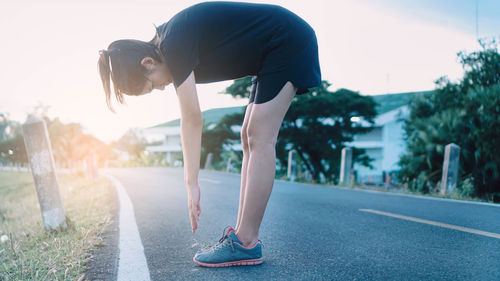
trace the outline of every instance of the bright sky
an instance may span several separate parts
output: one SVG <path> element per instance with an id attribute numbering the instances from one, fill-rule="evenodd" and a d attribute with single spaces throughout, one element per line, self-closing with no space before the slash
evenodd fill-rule
<path id="1" fill-rule="evenodd" d="M 139 97 L 125 96 L 126 106 L 119 105 L 113 98 L 116 115 L 106 108 L 104 93 L 97 68 L 98 50 L 106 48 L 113 40 L 124 39 L 150 40 L 154 34 L 153 24 L 159 25 L 167 21 L 177 12 L 200 1 L 156 0 L 129 1 L 125 0 L 49 1 L 10 1 L 0 6 L 0 32 L 2 39 L 0 58 L 2 65 L 0 72 L 2 91 L 0 95 L 0 112 L 9 113 L 12 119 L 24 122 L 27 112 L 40 103 L 50 106 L 49 113 L 50 118 L 58 116 L 64 122 L 79 122 L 91 133 L 105 142 L 118 139 L 129 127 L 147 127 L 180 117 L 180 112 L 174 86 Z M 434 89 L 433 81 L 444 74 L 454 80 L 463 74 L 455 53 L 461 50 L 474 50 L 478 48 L 476 37 L 476 3 L 478 3 L 478 37 L 500 35 L 500 0 L 418 0 L 292 0 L 287 1 L 252 1 L 282 5 L 302 17 L 315 29 L 318 40 L 322 78 L 333 84 L 330 89 L 345 88 L 359 91 L 363 94 L 381 94 Z M 248 104 L 248 99 L 234 99 L 230 96 L 217 94 L 231 84 L 231 80 L 217 83 L 197 85 L 201 109 L 205 109 Z"/>

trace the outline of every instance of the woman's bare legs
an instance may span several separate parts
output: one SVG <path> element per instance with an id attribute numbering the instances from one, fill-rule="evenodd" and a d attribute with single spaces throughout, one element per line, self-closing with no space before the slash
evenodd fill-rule
<path id="1" fill-rule="evenodd" d="M 242 214 L 245 195 L 245 191 L 247 175 L 247 171 L 249 154 L 247 130 L 249 118 L 254 104 L 250 102 L 247 106 L 242 127 L 241 132 L 241 139 L 243 154 L 243 158 L 241 172 L 241 178 L 240 197 L 239 201 L 238 216 L 235 231 L 237 231 L 241 222 L 241 218 Z"/>
<path id="2" fill-rule="evenodd" d="M 259 229 L 273 186 L 276 169 L 276 157 L 275 146 L 281 124 L 286 113 L 297 90 L 291 82 L 287 82 L 276 97 L 266 103 L 253 105 L 249 118 L 247 131 L 248 147 L 248 162 L 246 168 L 246 173 L 244 193 L 242 210 L 240 216 L 241 216 L 236 233 L 245 246 L 252 245 L 257 242 Z"/>

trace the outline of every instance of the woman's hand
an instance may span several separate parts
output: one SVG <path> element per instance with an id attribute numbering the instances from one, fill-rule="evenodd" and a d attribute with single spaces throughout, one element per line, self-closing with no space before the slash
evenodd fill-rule
<path id="1" fill-rule="evenodd" d="M 188 196 L 188 203 L 189 215 L 191 223 L 192 229 L 192 233 L 194 233 L 197 228 L 197 224 L 199 217 L 201 213 L 200 202 L 200 188 L 198 184 L 188 184 L 190 185 L 186 185 Z"/>

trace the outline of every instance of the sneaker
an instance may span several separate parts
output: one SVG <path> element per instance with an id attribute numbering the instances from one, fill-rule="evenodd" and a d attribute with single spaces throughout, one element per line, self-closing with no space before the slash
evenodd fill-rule
<path id="1" fill-rule="evenodd" d="M 236 235 L 232 227 L 226 227 L 222 236 L 217 244 L 208 249 L 204 250 L 198 251 L 193 258 L 193 261 L 199 265 L 209 267 L 224 267 L 229 266 L 252 265 L 257 265 L 263 263 L 262 254 L 262 243 L 259 239 L 254 245 L 248 247 L 244 247 L 242 242 Z"/>

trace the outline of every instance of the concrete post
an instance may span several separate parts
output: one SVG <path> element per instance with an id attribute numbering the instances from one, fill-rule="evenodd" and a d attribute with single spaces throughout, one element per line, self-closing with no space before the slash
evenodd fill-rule
<path id="1" fill-rule="evenodd" d="M 341 154 L 341 165 L 340 176 L 340 180 L 339 184 L 344 185 L 346 185 L 350 184 L 350 180 L 352 161 L 352 149 L 348 147 L 342 149 Z"/>
<path id="2" fill-rule="evenodd" d="M 227 162 L 226 172 L 230 172 L 231 170 L 231 166 L 232 158 L 230 157 Z"/>
<path id="3" fill-rule="evenodd" d="M 288 160 L 288 169 L 287 176 L 290 181 L 294 182 L 296 178 L 297 171 L 296 162 L 296 157 L 297 153 L 296 150 L 291 150 L 289 151 Z"/>
<path id="4" fill-rule="evenodd" d="M 312 180 L 312 176 L 310 172 L 308 171 L 310 170 L 306 170 L 305 173 L 305 177 L 307 180 L 307 181 L 311 182 Z"/>
<path id="5" fill-rule="evenodd" d="M 453 143 L 451 143 L 445 146 L 445 154 L 443 164 L 442 174 L 441 187 L 440 193 L 443 195 L 450 192 L 455 188 L 457 183 L 459 162 L 460 154 L 460 147 Z"/>
<path id="6" fill-rule="evenodd" d="M 168 166 L 173 166 L 173 163 L 172 154 L 169 150 L 166 154 L 166 162 Z"/>
<path id="7" fill-rule="evenodd" d="M 385 188 L 388 188 L 389 187 L 391 178 L 389 172 L 385 172 Z"/>
<path id="8" fill-rule="evenodd" d="M 33 176 L 45 228 L 50 229 L 67 228 L 65 216 L 65 211 L 56 174 L 55 166 L 49 137 L 46 125 L 44 120 L 36 117 L 30 117 L 23 125 L 23 131 L 24 141 Z"/>
<path id="9" fill-rule="evenodd" d="M 210 169 L 212 163 L 212 159 L 213 155 L 212 153 L 209 153 L 207 156 L 205 164 L 204 169 Z"/>

